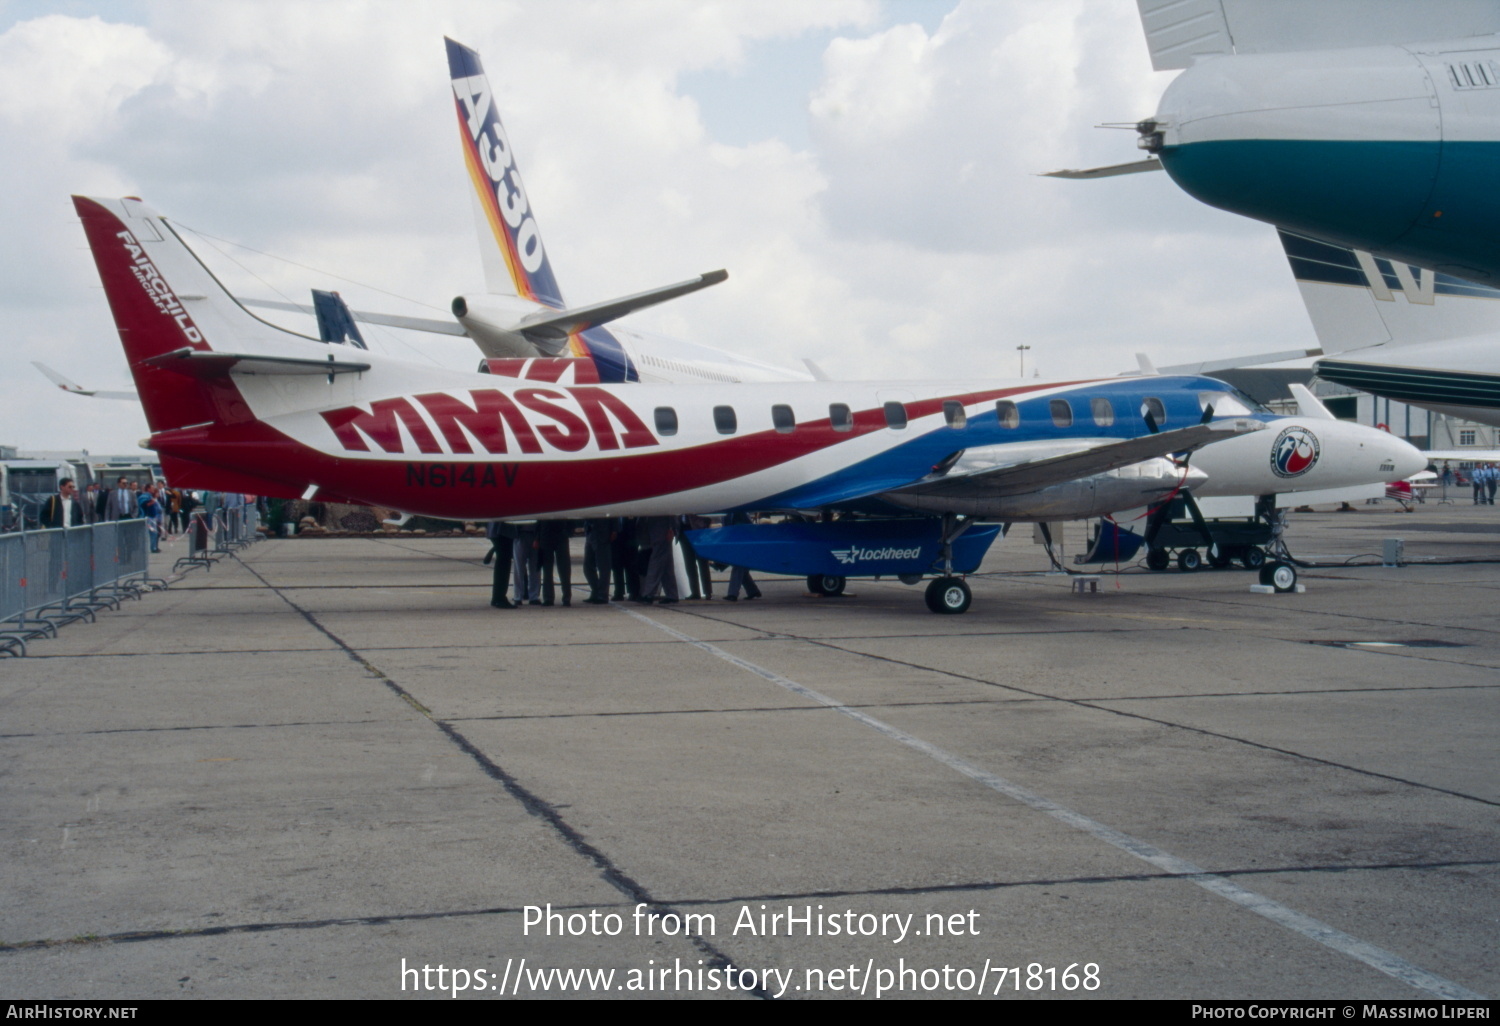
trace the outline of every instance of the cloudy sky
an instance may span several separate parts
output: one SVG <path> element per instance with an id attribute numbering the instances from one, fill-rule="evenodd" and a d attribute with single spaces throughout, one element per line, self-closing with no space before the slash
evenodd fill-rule
<path id="1" fill-rule="evenodd" d="M 124 0 L 0 0 L 0 177 L 8 239 L 0 282 L 0 445 L 128 453 L 147 430 L 133 403 L 78 399 L 53 389 L 29 363 L 40 359 L 90 388 L 132 387 L 69 194 L 137 195 L 204 238 L 197 249 L 241 295 L 308 302 L 309 287 L 337 288 L 354 307 L 444 317 L 450 297 L 483 283 L 441 39 L 447 34 L 482 53 L 558 279 L 571 303 L 611 298 L 724 266 L 728 283 L 631 318 L 630 323 L 786 365 L 810 356 L 835 377 L 1013 377 L 1025 343 L 1028 377 L 1128 370 L 1139 350 L 1166 364 L 1315 344 L 1271 228 L 1198 205 L 1159 174 L 1086 183 L 1041 179 L 1034 172 L 1136 159 L 1133 133 L 1092 127 L 1149 116 L 1172 73 L 1152 73 L 1132 0 L 432 0 L 425 3 Z M 470 343 L 373 332 L 373 345 L 418 360 L 472 366 Z"/>

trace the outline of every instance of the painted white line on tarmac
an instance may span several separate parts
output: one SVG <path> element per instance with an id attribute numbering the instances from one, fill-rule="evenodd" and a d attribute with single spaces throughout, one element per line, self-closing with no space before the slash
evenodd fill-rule
<path id="1" fill-rule="evenodd" d="M 1448 1000 L 1488 1000 L 1484 996 L 1427 971 L 1383 949 L 1352 936 L 1122 832 L 1087 817 L 987 771 L 965 759 L 799 683 L 617 603 L 620 611 L 673 637 L 774 684 L 849 717 L 987 787 L 1126 852 L 1173 876 L 1181 877 L 1268 920 L 1431 995 Z"/>

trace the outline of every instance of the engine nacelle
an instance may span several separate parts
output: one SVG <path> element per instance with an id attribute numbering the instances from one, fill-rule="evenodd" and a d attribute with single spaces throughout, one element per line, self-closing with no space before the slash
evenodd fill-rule
<path id="1" fill-rule="evenodd" d="M 456 296 L 451 305 L 452 313 L 487 358 L 519 358 L 557 355 L 566 345 L 567 339 L 565 335 L 557 339 L 540 338 L 523 333 L 519 328 L 522 317 L 538 308 L 529 304 L 525 310 L 498 297 L 476 297 Z"/>
<path id="2" fill-rule="evenodd" d="M 1500 51 L 1474 39 L 1418 49 L 1390 46 L 1205 58 L 1187 69 L 1166 89 L 1154 118 L 1140 125 L 1141 147 L 1159 153 L 1166 171 L 1187 193 L 1212 206 L 1386 257 L 1493 284 L 1500 284 L 1500 195 L 1493 187 L 1500 174 L 1500 145 L 1493 128 L 1500 111 Z"/>
<path id="3" fill-rule="evenodd" d="M 1179 488 L 1190 488 L 1207 480 L 1207 475 L 1193 466 L 1185 469 L 1170 460 L 1158 458 L 1018 495 L 987 496 L 981 491 L 983 483 L 976 480 L 974 494 L 960 497 L 955 495 L 931 496 L 888 493 L 881 498 L 903 507 L 937 513 L 951 513 L 1008 521 L 1051 521 L 1089 518 L 1117 511 L 1155 504 Z"/>

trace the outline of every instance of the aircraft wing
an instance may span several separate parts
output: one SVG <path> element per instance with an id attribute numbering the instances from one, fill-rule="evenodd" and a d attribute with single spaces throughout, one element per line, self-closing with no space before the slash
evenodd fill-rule
<path id="1" fill-rule="evenodd" d="M 1121 441 L 1078 441 L 995 446 L 969 451 L 946 473 L 894 490 L 894 494 L 955 498 L 997 498 L 1026 493 L 1152 459 L 1199 448 L 1213 442 L 1264 429 L 1265 424 L 1249 418 L 1230 418 Z"/>
<path id="2" fill-rule="evenodd" d="M 1136 0 L 1155 71 L 1187 68 L 1198 56 L 1324 50 L 1462 38 L 1500 32 L 1500 7 L 1485 0 L 1424 0 L 1420 3 L 1392 3 L 1374 0 Z"/>
<path id="3" fill-rule="evenodd" d="M 522 318 L 514 330 L 526 335 L 538 335 L 545 338 L 560 338 L 604 324 L 630 313 L 725 281 L 728 277 L 727 271 L 721 269 L 702 274 L 690 280 L 617 299 L 575 308 L 544 311 Z"/>

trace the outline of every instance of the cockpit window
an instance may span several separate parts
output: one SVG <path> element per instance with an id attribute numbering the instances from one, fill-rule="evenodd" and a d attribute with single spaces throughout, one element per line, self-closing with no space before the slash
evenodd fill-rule
<path id="1" fill-rule="evenodd" d="M 1214 410 L 1214 417 L 1231 416 L 1247 416 L 1257 413 L 1265 413 L 1270 411 L 1245 393 L 1235 389 L 1227 389 L 1223 391 L 1205 391 L 1198 394 L 1200 410 L 1204 410 L 1211 405 Z"/>

